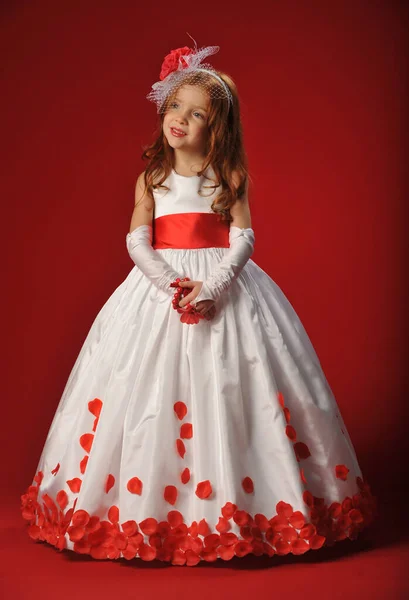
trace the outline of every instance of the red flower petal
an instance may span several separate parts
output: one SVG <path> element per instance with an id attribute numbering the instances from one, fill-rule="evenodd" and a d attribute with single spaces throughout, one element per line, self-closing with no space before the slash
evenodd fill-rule
<path id="1" fill-rule="evenodd" d="M 208 562 L 213 562 L 217 560 L 218 556 L 216 550 L 212 549 L 204 549 L 201 554 L 202 559 Z"/>
<path id="2" fill-rule="evenodd" d="M 284 408 L 284 397 L 281 391 L 277 392 L 277 396 L 279 403 L 282 408 Z"/>
<path id="3" fill-rule="evenodd" d="M 222 545 L 217 548 L 218 556 L 223 560 L 230 560 L 234 557 L 235 553 L 235 548 L 233 545 L 229 546 L 224 546 Z"/>
<path id="4" fill-rule="evenodd" d="M 252 551 L 252 545 L 247 541 L 239 541 L 234 547 L 235 556 L 242 557 L 248 554 Z"/>
<path id="5" fill-rule="evenodd" d="M 147 561 L 151 561 L 155 559 L 156 558 L 157 550 L 148 545 L 149 544 L 142 543 L 139 548 L 139 555 L 142 560 Z"/>
<path id="6" fill-rule="evenodd" d="M 183 458 L 186 452 L 186 451 L 184 443 L 181 439 L 177 439 L 176 442 L 176 443 L 177 450 L 182 459 Z"/>
<path id="7" fill-rule="evenodd" d="M 42 471 L 38 471 L 38 472 L 34 478 L 34 481 L 39 484 L 40 486 L 43 479 L 44 475 Z"/>
<path id="8" fill-rule="evenodd" d="M 311 454 L 308 447 L 305 443 L 301 442 L 298 442 L 293 445 L 297 457 L 299 460 L 306 459 L 310 456 L 311 456 Z"/>
<path id="9" fill-rule="evenodd" d="M 250 518 L 249 514 L 245 511 L 236 510 L 233 516 L 233 520 L 240 526 L 244 526 L 248 524 L 250 519 Z"/>
<path id="10" fill-rule="evenodd" d="M 215 527 L 215 528 L 219 533 L 223 533 L 227 532 L 230 528 L 230 524 L 228 520 L 223 517 L 219 517 L 219 520 Z"/>
<path id="11" fill-rule="evenodd" d="M 204 480 L 206 481 L 199 482 L 197 485 L 195 493 L 200 499 L 204 499 L 208 498 L 211 494 L 212 493 L 212 489 L 211 484 L 209 480 Z"/>
<path id="12" fill-rule="evenodd" d="M 348 476 L 349 470 L 345 465 L 341 464 L 340 465 L 336 465 L 335 470 L 336 477 L 339 479 L 346 481 Z"/>
<path id="13" fill-rule="evenodd" d="M 284 516 L 288 518 L 289 517 L 293 514 L 293 509 L 291 505 L 283 501 L 281 501 L 277 503 L 276 508 L 277 514 L 280 515 Z"/>
<path id="14" fill-rule="evenodd" d="M 56 500 L 59 505 L 61 510 L 64 510 L 68 504 L 68 497 L 67 493 L 63 490 L 61 490 L 57 493 L 56 498 Z"/>
<path id="15" fill-rule="evenodd" d="M 287 425 L 285 431 L 287 436 L 291 441 L 295 442 L 296 440 L 296 432 L 293 426 L 289 425 Z"/>
<path id="16" fill-rule="evenodd" d="M 298 535 L 296 530 L 292 527 L 286 527 L 282 529 L 281 534 L 282 540 L 289 542 L 292 542 L 298 538 Z"/>
<path id="17" fill-rule="evenodd" d="M 312 493 L 307 490 L 306 489 L 303 493 L 303 499 L 306 505 L 310 507 L 312 507 L 314 503 L 314 499 Z"/>
<path id="18" fill-rule="evenodd" d="M 328 510 L 329 510 L 329 516 L 332 518 L 337 518 L 341 515 L 342 511 L 342 507 L 340 503 L 338 502 L 333 502 L 330 506 Z"/>
<path id="19" fill-rule="evenodd" d="M 220 536 L 220 541 L 223 546 L 230 546 L 235 544 L 238 540 L 238 538 L 236 534 L 232 533 L 222 533 Z"/>
<path id="20" fill-rule="evenodd" d="M 245 477 L 242 481 L 242 486 L 245 492 L 248 493 L 253 493 L 254 491 L 254 485 L 252 479 L 249 477 Z"/>
<path id="21" fill-rule="evenodd" d="M 74 479 L 66 481 L 72 493 L 78 493 L 80 490 L 82 482 L 82 480 L 78 478 L 74 478 Z"/>
<path id="22" fill-rule="evenodd" d="M 189 482 L 190 478 L 190 472 L 189 468 L 185 468 L 181 474 L 181 481 L 183 484 L 187 484 Z"/>
<path id="23" fill-rule="evenodd" d="M 112 474 L 108 474 L 105 484 L 105 492 L 108 493 L 115 483 L 115 478 Z"/>
<path id="24" fill-rule="evenodd" d="M 89 456 L 87 455 L 86 454 L 80 462 L 80 470 L 81 474 L 84 474 L 87 464 Z"/>
<path id="25" fill-rule="evenodd" d="M 158 523 L 156 519 L 152 518 L 148 518 L 143 521 L 139 523 L 139 527 L 142 532 L 143 533 L 147 535 L 151 535 L 155 533 L 157 531 Z"/>
<path id="26" fill-rule="evenodd" d="M 207 535 L 204 539 L 204 544 L 207 549 L 211 548 L 213 549 L 220 545 L 220 536 L 217 534 L 209 534 L 211 535 Z"/>
<path id="27" fill-rule="evenodd" d="M 97 398 L 93 400 L 88 402 L 88 409 L 95 417 L 99 417 L 102 407 L 103 404 L 101 400 Z"/>
<path id="28" fill-rule="evenodd" d="M 231 503 L 232 502 L 227 502 L 223 508 L 221 510 L 222 514 L 224 518 L 228 519 L 232 518 L 233 514 L 237 510 L 237 506 L 236 505 Z"/>
<path id="29" fill-rule="evenodd" d="M 193 434 L 193 428 L 191 423 L 185 423 L 181 425 L 180 432 L 180 438 L 188 439 L 192 438 Z"/>
<path id="30" fill-rule="evenodd" d="M 290 412 L 288 408 L 286 407 L 284 407 L 283 410 L 286 422 L 289 423 L 290 419 Z"/>
<path id="31" fill-rule="evenodd" d="M 116 506 L 114 505 L 110 507 L 108 511 L 108 518 L 111 523 L 115 524 L 119 522 L 119 508 Z"/>
<path id="32" fill-rule="evenodd" d="M 307 481 L 305 477 L 304 471 L 305 470 L 301 468 L 300 471 L 301 479 L 303 483 L 307 483 Z"/>
<path id="33" fill-rule="evenodd" d="M 183 523 L 184 519 L 183 520 L 183 515 L 178 511 L 176 510 L 172 510 L 174 511 L 169 511 L 167 517 L 168 521 L 171 526 L 172 527 L 176 527 Z"/>
<path id="34" fill-rule="evenodd" d="M 177 549 L 173 552 L 172 563 L 174 565 L 178 565 L 182 566 L 186 563 L 186 559 L 185 554 L 182 550 L 178 549 Z"/>
<path id="35" fill-rule="evenodd" d="M 210 529 L 205 519 L 203 519 L 199 522 L 198 527 L 198 534 L 204 537 L 210 534 Z"/>
<path id="36" fill-rule="evenodd" d="M 284 541 L 278 541 L 276 542 L 275 546 L 276 550 L 276 554 L 281 555 L 285 555 L 291 552 L 291 547 L 289 543 Z"/>
<path id="37" fill-rule="evenodd" d="M 67 530 L 70 540 L 76 542 L 80 540 L 84 537 L 85 533 L 85 529 L 81 527 L 79 527 L 69 526 Z"/>
<path id="38" fill-rule="evenodd" d="M 310 523 L 308 523 L 302 527 L 299 533 L 299 537 L 302 539 L 309 539 L 313 537 L 316 533 L 316 529 L 314 525 Z"/>
<path id="39" fill-rule="evenodd" d="M 143 484 L 142 482 L 139 478 L 135 476 L 128 481 L 127 486 L 127 490 L 131 493 L 135 494 L 140 495 L 142 494 Z"/>
<path id="40" fill-rule="evenodd" d="M 174 410 L 179 420 L 181 420 L 186 416 L 187 412 L 187 407 L 185 403 L 183 402 L 179 401 L 174 404 Z"/>
<path id="41" fill-rule="evenodd" d="M 291 525 L 297 529 L 301 529 L 305 524 L 305 518 L 303 514 L 299 511 L 295 511 L 289 518 L 289 521 Z"/>
<path id="42" fill-rule="evenodd" d="M 138 527 L 136 521 L 132 520 L 129 520 L 121 524 L 122 529 L 126 536 L 128 537 L 132 536 L 136 533 L 138 532 Z"/>
<path id="43" fill-rule="evenodd" d="M 291 550 L 294 555 L 299 555 L 303 554 L 309 550 L 310 548 L 309 544 L 304 540 L 302 539 L 295 539 L 291 544 Z"/>
<path id="44" fill-rule="evenodd" d="M 51 471 L 51 474 L 56 475 L 58 471 L 60 468 L 60 463 L 58 463 L 55 468 Z"/>
<path id="45" fill-rule="evenodd" d="M 164 499 L 173 506 L 176 503 L 178 492 L 176 487 L 172 485 L 169 485 L 165 487 L 164 492 Z"/>
<path id="46" fill-rule="evenodd" d="M 79 440 L 80 444 L 85 451 L 89 453 L 91 449 L 94 437 L 94 434 L 88 433 L 84 433 L 86 434 L 81 435 Z"/>
<path id="47" fill-rule="evenodd" d="M 314 535 L 314 536 L 310 538 L 309 543 L 310 548 L 315 550 L 321 548 L 325 542 L 326 537 L 319 535 Z"/>
<path id="48" fill-rule="evenodd" d="M 96 417 L 94 420 L 93 426 L 91 430 L 95 432 L 98 424 L 99 418 L 100 417 Z"/>
<path id="49" fill-rule="evenodd" d="M 254 517 L 255 523 L 258 528 L 263 532 L 267 531 L 268 528 L 269 530 L 270 524 L 267 518 L 262 514 L 256 514 Z"/>
<path id="50" fill-rule="evenodd" d="M 88 523 L 90 519 L 90 516 L 87 511 L 80 509 L 82 510 L 75 511 L 73 514 L 71 521 L 73 526 L 76 527 L 85 527 Z"/>
<path id="51" fill-rule="evenodd" d="M 364 521 L 363 516 L 360 510 L 355 508 L 351 509 L 348 514 L 350 518 L 353 523 L 360 523 Z"/>

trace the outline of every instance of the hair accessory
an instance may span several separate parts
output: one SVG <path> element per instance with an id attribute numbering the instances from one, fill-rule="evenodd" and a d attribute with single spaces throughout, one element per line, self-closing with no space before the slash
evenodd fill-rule
<path id="1" fill-rule="evenodd" d="M 165 58 L 162 64 L 159 80 L 153 84 L 151 90 L 145 98 L 156 103 L 158 114 L 166 110 L 166 100 L 173 91 L 182 84 L 196 85 L 205 89 L 211 98 L 226 99 L 231 103 L 233 102 L 232 94 L 228 86 L 211 65 L 202 61 L 208 56 L 217 53 L 221 47 L 217 46 L 209 46 L 198 49 L 195 40 L 195 50 L 186 46 L 172 50 Z"/>

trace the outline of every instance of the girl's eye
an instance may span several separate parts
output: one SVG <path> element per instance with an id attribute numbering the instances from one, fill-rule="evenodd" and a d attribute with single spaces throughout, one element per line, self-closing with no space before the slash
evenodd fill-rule
<path id="1" fill-rule="evenodd" d="M 203 115 L 200 113 L 196 112 L 195 114 L 196 114 L 201 118 L 203 118 Z"/>
<path id="2" fill-rule="evenodd" d="M 170 104 L 170 108 L 173 108 L 178 106 L 178 103 L 177 102 L 173 102 L 171 103 Z M 197 112 L 194 113 L 194 114 L 199 116 L 202 120 L 204 118 L 202 114 Z"/>

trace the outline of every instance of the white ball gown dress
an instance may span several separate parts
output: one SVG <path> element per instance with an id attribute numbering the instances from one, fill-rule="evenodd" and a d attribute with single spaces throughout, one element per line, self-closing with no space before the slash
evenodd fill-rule
<path id="1" fill-rule="evenodd" d="M 277 284 L 250 257 L 241 272 L 216 303 L 216 317 L 193 324 L 182 323 L 167 293 L 157 288 L 135 265 L 98 312 L 72 369 L 47 436 L 33 480 L 21 498 L 21 510 L 30 538 L 98 559 L 159 560 L 176 565 L 195 565 L 202 561 L 228 560 L 236 556 L 302 554 L 347 538 L 352 539 L 375 518 L 376 501 L 362 475 L 352 443 L 313 346 L 295 310 Z M 228 250 L 228 226 L 209 208 L 218 190 L 202 189 L 203 176 L 184 177 L 173 170 L 165 182 L 170 190 L 156 189 L 152 245 L 177 272 L 194 280 L 205 280 Z M 132 233 L 126 236 L 127 245 L 132 239 Z"/>

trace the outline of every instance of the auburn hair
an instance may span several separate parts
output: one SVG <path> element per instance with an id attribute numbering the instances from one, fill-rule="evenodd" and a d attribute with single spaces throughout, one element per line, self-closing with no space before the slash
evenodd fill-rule
<path id="1" fill-rule="evenodd" d="M 209 90 L 210 102 L 207 122 L 208 134 L 203 167 L 198 176 L 203 174 L 209 166 L 213 168 L 217 181 L 214 185 L 207 185 L 203 187 L 215 189 L 220 184 L 221 189 L 211 206 L 213 212 L 218 213 L 221 220 L 231 221 L 230 209 L 245 193 L 249 177 L 248 170 L 248 161 L 243 142 L 243 135 L 238 94 L 236 86 L 231 77 L 221 71 L 215 71 L 230 89 L 232 96 L 232 103 L 227 99 L 214 99 L 211 94 L 212 88 L 221 86 L 220 82 L 210 74 L 203 72 L 195 73 L 191 85 L 197 85 Z M 166 111 L 166 105 L 160 113 L 156 131 L 154 133 L 154 141 L 151 145 L 144 147 L 142 159 L 148 161 L 144 174 L 145 190 L 153 199 L 153 189 L 158 188 L 169 189 L 164 182 L 173 169 L 174 150 L 169 144 L 163 132 L 163 122 Z M 177 94 L 178 88 L 190 83 L 189 75 L 179 83 L 172 91 L 166 100 L 168 106 Z"/>

